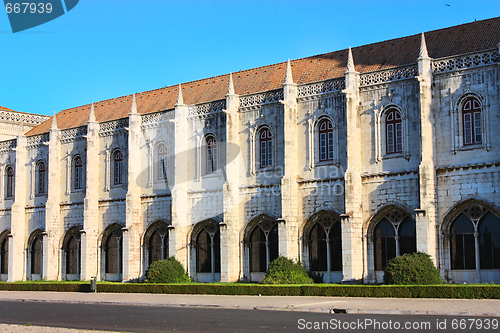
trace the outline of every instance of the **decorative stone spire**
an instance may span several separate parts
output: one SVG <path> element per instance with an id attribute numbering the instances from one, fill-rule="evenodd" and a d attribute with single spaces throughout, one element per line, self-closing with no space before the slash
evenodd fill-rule
<path id="1" fill-rule="evenodd" d="M 429 58 L 426 43 L 424 34 L 422 31 L 421 38 L 421 44 L 420 48 L 419 59 L 428 58 Z"/>
<path id="2" fill-rule="evenodd" d="M 133 97 L 131 109 L 131 114 L 135 114 L 139 113 L 137 111 L 137 106 L 136 101 L 135 94 L 134 92 Z"/>
<path id="3" fill-rule="evenodd" d="M 179 82 L 178 94 L 177 98 L 177 102 L 176 105 L 184 105 L 182 92 L 182 88 L 180 83 Z"/>
<path id="4" fill-rule="evenodd" d="M 229 74 L 229 79 L 227 95 L 235 95 L 234 85 L 233 80 L 232 73 Z"/>
<path id="5" fill-rule="evenodd" d="M 348 53 L 347 70 L 346 72 L 355 72 L 355 68 L 353 58 L 351 47 L 349 47 Z"/>
<path id="6" fill-rule="evenodd" d="M 95 122 L 96 120 L 95 114 L 94 111 L 94 103 L 92 103 L 90 112 L 88 120 L 88 122 Z"/>
<path id="7" fill-rule="evenodd" d="M 284 84 L 293 84 L 293 80 L 291 68 L 290 59 L 288 59 L 287 62 L 286 75 Z"/>
<path id="8" fill-rule="evenodd" d="M 24 136 L 24 121 L 22 118 L 21 120 L 19 129 L 18 136 Z"/>
<path id="9" fill-rule="evenodd" d="M 54 113 L 52 121 L 51 129 L 58 129 L 56 116 L 56 112 L 54 110 Z"/>

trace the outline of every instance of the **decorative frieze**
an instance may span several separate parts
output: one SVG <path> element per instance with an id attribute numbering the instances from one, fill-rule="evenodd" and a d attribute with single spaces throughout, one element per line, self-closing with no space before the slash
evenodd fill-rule
<path id="1" fill-rule="evenodd" d="M 87 126 L 79 126 L 81 127 L 73 128 L 61 131 L 61 140 L 60 138 L 61 143 L 67 143 L 75 140 L 79 138 L 81 138 L 87 134 Z"/>
<path id="2" fill-rule="evenodd" d="M 46 116 L 27 114 L 22 113 L 5 111 L 1 111 L 0 114 L 0 121 L 5 122 L 11 122 L 27 124 L 35 125 L 35 126 L 40 124 L 44 122 L 49 119 L 51 118 L 47 116 Z"/>
<path id="3" fill-rule="evenodd" d="M 16 148 L 17 144 L 17 139 L 13 139 L 13 140 L 4 141 L 0 142 L 0 154 L 8 152 Z"/>
<path id="4" fill-rule="evenodd" d="M 480 53 L 457 57 L 452 57 L 435 60 L 432 63 L 433 73 L 439 73 L 457 70 L 462 69 L 471 68 L 498 63 L 500 60 L 500 55 L 498 50 L 492 50 L 492 51 Z"/>
<path id="5" fill-rule="evenodd" d="M 409 66 L 403 67 L 387 70 L 372 72 L 360 75 L 360 86 L 365 86 L 384 83 L 400 80 L 412 78 L 418 76 L 418 68 L 416 64 Z"/>
<path id="6" fill-rule="evenodd" d="M 120 130 L 125 128 L 128 127 L 128 118 L 125 118 L 121 119 L 105 122 L 99 124 L 99 137 L 102 137 L 112 135 L 114 131 Z"/>
<path id="7" fill-rule="evenodd" d="M 298 87 L 298 98 L 303 97 L 321 94 L 340 91 L 345 89 L 345 78 L 339 78 L 337 79 L 331 80 L 313 83 L 312 84 L 302 85 Z"/>
<path id="8" fill-rule="evenodd" d="M 48 132 L 43 134 L 27 137 L 27 147 L 32 149 L 37 148 L 41 146 L 45 143 L 49 142 L 50 137 Z"/>
<path id="9" fill-rule="evenodd" d="M 188 109 L 188 117 L 205 117 L 209 115 L 214 113 L 221 112 L 226 109 L 226 100 L 219 100 L 221 101 L 216 101 L 209 103 L 202 104 L 189 106 Z"/>
<path id="10" fill-rule="evenodd" d="M 160 125 L 165 122 L 173 120 L 175 116 L 175 112 L 172 110 L 170 111 L 165 111 L 153 113 L 150 113 L 142 115 L 142 128 L 151 128 L 156 127 Z"/>
<path id="11" fill-rule="evenodd" d="M 278 102 L 284 99 L 283 89 L 279 89 L 277 90 L 273 90 L 262 93 L 253 94 L 240 97 L 240 107 L 242 108 L 255 106 L 263 104 L 274 103 Z"/>

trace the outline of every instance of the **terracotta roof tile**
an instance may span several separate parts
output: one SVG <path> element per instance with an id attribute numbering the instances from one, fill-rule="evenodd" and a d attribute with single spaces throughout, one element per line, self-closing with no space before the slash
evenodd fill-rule
<path id="1" fill-rule="evenodd" d="M 424 33 L 430 58 L 438 58 L 496 48 L 500 40 L 500 17 L 428 32 Z M 356 70 L 361 73 L 416 63 L 420 47 L 420 34 L 352 48 L 353 56 Z M 347 58 L 347 49 L 291 61 L 294 83 L 301 84 L 345 76 Z M 286 62 L 261 67 L 233 73 L 233 79 L 236 94 L 243 95 L 281 88 L 285 77 Z M 182 84 L 184 103 L 190 105 L 224 99 L 227 91 L 229 74 L 223 75 L 185 83 Z M 176 102 L 178 85 L 136 94 L 138 112 L 142 114 L 159 111 L 173 109 Z M 102 122 L 127 117 L 131 107 L 131 95 L 98 102 L 94 104 L 97 121 Z M 61 111 L 57 116 L 58 128 L 65 129 L 85 125 L 89 116 L 90 104 Z M 46 132 L 50 129 L 51 121 L 49 120 L 28 132 L 27 135 L 34 135 Z"/>

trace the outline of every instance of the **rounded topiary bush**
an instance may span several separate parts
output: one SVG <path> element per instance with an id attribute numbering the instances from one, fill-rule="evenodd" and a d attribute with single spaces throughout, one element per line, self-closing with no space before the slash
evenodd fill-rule
<path id="1" fill-rule="evenodd" d="M 190 282 L 190 279 L 187 273 L 181 263 L 173 257 L 167 259 L 154 262 L 149 266 L 146 272 L 146 282 L 151 283 L 181 283 Z"/>
<path id="2" fill-rule="evenodd" d="M 314 282 L 309 276 L 306 270 L 302 265 L 300 261 L 297 262 L 287 258 L 283 257 L 279 257 L 269 263 L 269 268 L 266 273 L 262 283 L 267 284 L 309 284 Z"/>
<path id="3" fill-rule="evenodd" d="M 416 252 L 411 254 L 406 254 L 392 259 L 388 262 L 384 272 L 384 276 L 383 278 L 384 284 L 401 285 L 427 285 L 442 284 L 443 282 L 438 271 L 433 262 L 430 255 L 420 252 Z"/>

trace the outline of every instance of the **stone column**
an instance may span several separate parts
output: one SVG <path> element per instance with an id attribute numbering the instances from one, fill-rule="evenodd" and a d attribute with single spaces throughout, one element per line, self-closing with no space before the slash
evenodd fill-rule
<path id="1" fill-rule="evenodd" d="M 26 137 L 23 133 L 23 126 L 21 126 L 17 141 L 15 164 L 14 186 L 15 194 L 14 198 L 15 200 L 11 208 L 11 233 L 12 237 L 9 241 L 9 263 L 8 282 L 26 280 L 25 269 L 26 271 L 25 262 L 26 264 L 25 242 L 28 236 L 27 231 L 27 225 L 25 216 L 26 196 L 27 172 L 26 168 L 27 160 Z"/>
<path id="2" fill-rule="evenodd" d="M 244 163 L 242 163 L 242 156 L 240 150 L 241 145 L 240 140 L 240 121 L 238 112 L 239 104 L 239 96 L 235 94 L 232 74 L 230 74 L 229 80 L 228 91 L 226 98 L 226 158 L 225 173 L 226 181 L 223 188 L 224 202 L 224 224 L 221 228 L 221 282 L 233 282 L 239 280 L 240 276 L 240 260 L 241 262 L 239 243 L 240 245 L 239 232 L 244 226 L 243 206 L 241 202 L 239 188 L 241 180 L 241 175 L 244 175 Z"/>
<path id="3" fill-rule="evenodd" d="M 187 120 L 188 112 L 188 107 L 184 104 L 181 85 L 179 85 L 178 96 L 177 102 L 175 106 L 174 164 L 174 182 L 172 190 L 172 224 L 174 228 L 172 232 L 174 247 L 174 255 L 183 265 L 188 271 L 190 267 L 189 260 L 189 252 L 187 236 L 190 228 L 190 219 L 187 194 L 189 183 L 193 179 L 195 163 L 192 155 L 195 150 L 189 150 L 189 138 L 188 131 L 189 125 Z"/>
<path id="4" fill-rule="evenodd" d="M 100 280 L 100 272 L 99 257 L 100 251 L 98 245 L 98 239 L 100 232 L 98 213 L 99 185 L 99 173 L 100 167 L 95 167 L 99 160 L 99 124 L 96 120 L 94 110 L 94 106 L 92 103 L 91 110 L 87 124 L 87 137 L 86 182 L 86 189 L 84 203 L 84 229 L 81 234 L 81 280 L 89 280 L 95 276 Z"/>
<path id="5" fill-rule="evenodd" d="M 128 281 L 140 278 L 142 270 L 141 241 L 140 237 L 143 233 L 141 199 L 141 189 L 137 181 L 142 169 L 142 163 L 140 147 L 141 147 L 141 117 L 137 110 L 136 100 L 134 93 L 131 110 L 129 117 L 128 148 L 128 175 L 127 182 L 128 190 L 126 196 L 126 227 L 123 234 L 123 280 Z"/>
<path id="6" fill-rule="evenodd" d="M 284 175 L 281 181 L 282 217 L 284 224 L 280 223 L 279 234 L 279 251 L 280 255 L 293 259 L 299 259 L 299 250 L 298 246 L 299 238 L 299 226 L 302 216 L 302 207 L 299 198 L 299 194 L 297 181 L 298 171 L 298 138 L 299 136 L 297 128 L 297 86 L 293 81 L 291 64 L 288 59 L 285 80 L 283 85 L 284 95 L 283 106 L 284 104 L 284 120 L 283 124 L 284 132 L 284 164 L 285 166 Z"/>
<path id="7" fill-rule="evenodd" d="M 343 270 L 343 281 L 348 282 L 360 281 L 363 277 L 363 236 L 362 223 L 363 219 L 362 212 L 362 197 L 363 191 L 361 181 L 362 164 L 361 157 L 361 136 L 359 126 L 360 119 L 358 107 L 359 103 L 359 73 L 355 69 L 351 47 L 349 50 L 347 68 L 345 75 L 345 83 L 346 87 L 343 92 L 346 97 L 347 141 L 347 168 L 345 174 L 345 204 L 346 214 L 342 220 L 342 248 Z"/>
<path id="8" fill-rule="evenodd" d="M 63 234 L 63 223 L 61 223 L 60 214 L 61 190 L 61 154 L 60 131 L 57 126 L 56 114 L 54 113 L 52 125 L 49 133 L 50 137 L 49 144 L 48 169 L 48 193 L 45 210 L 45 227 L 46 235 L 43 240 L 43 278 L 47 280 L 61 280 L 60 259 L 60 241 Z"/>
<path id="9" fill-rule="evenodd" d="M 435 151 L 434 142 L 435 138 L 434 129 L 434 121 L 432 113 L 432 60 L 428 55 L 424 35 L 422 32 L 420 54 L 418 60 L 418 64 L 419 74 L 418 78 L 419 86 L 419 101 L 420 115 L 421 137 L 421 162 L 419 168 L 420 208 L 416 223 L 417 250 L 427 253 L 432 256 L 433 260 L 437 263 L 437 235 L 436 230 L 437 226 L 436 205 L 436 182 L 435 159 Z"/>

